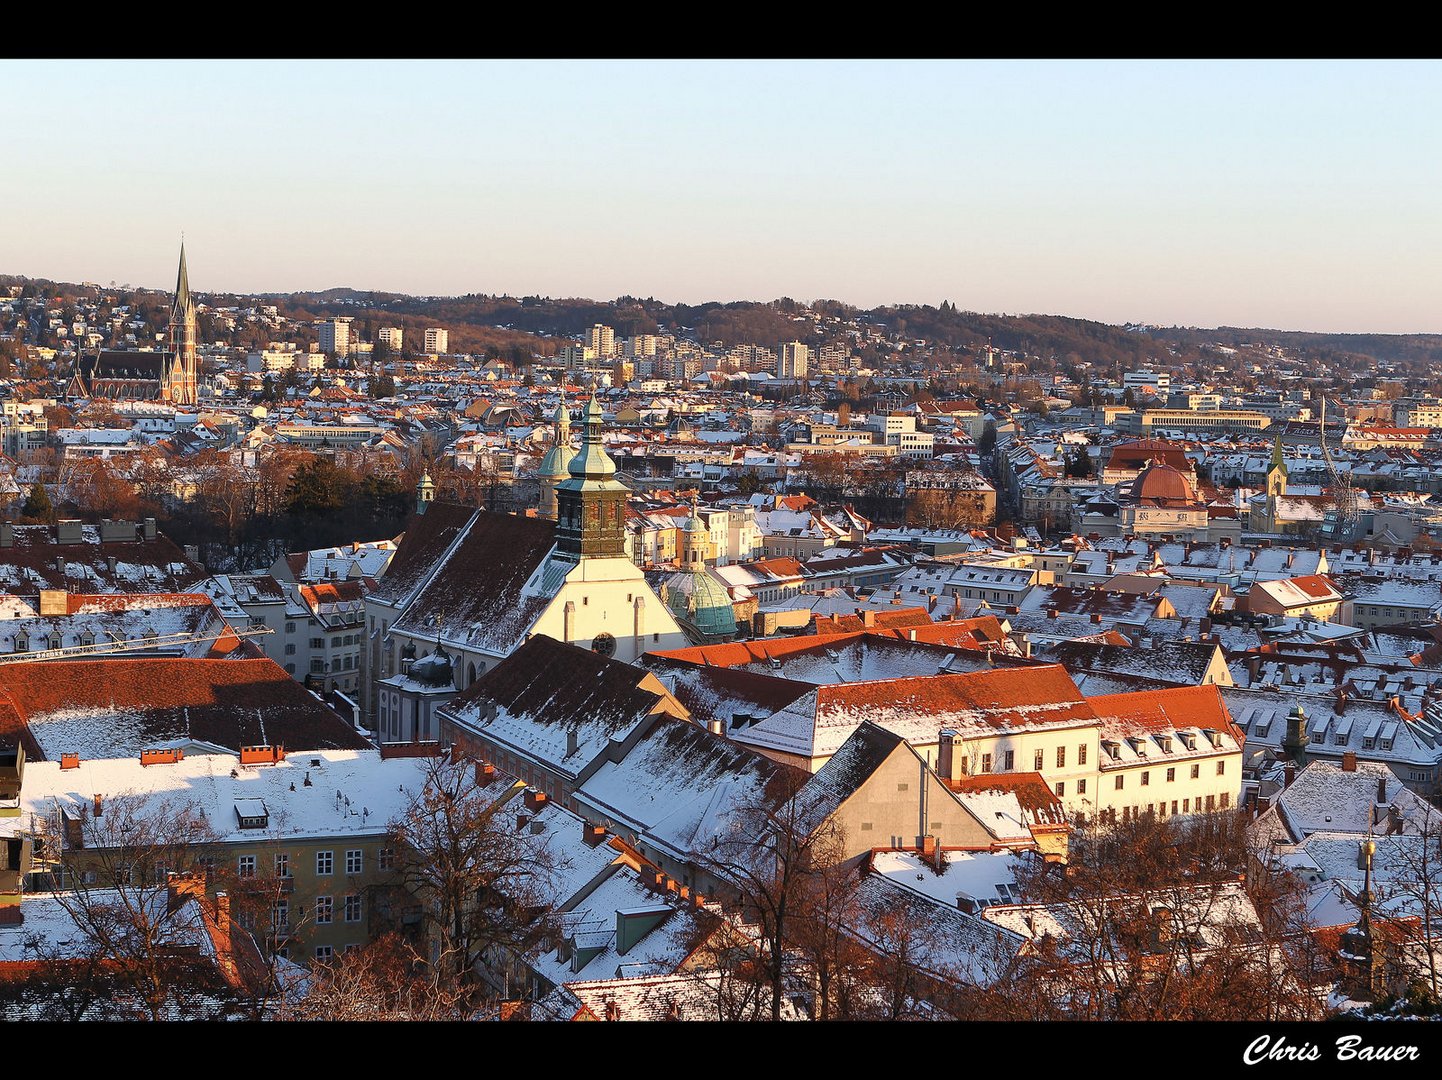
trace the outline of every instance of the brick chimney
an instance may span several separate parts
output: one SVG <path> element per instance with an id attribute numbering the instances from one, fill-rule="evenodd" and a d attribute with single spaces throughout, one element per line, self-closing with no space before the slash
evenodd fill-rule
<path id="1" fill-rule="evenodd" d="M 60 768 L 62 771 L 80 768 L 80 757 L 78 753 L 62 753 L 60 763 Z"/>
<path id="2" fill-rule="evenodd" d="M 1357 755 L 1355 751 L 1349 751 L 1344 752 L 1341 767 L 1343 772 L 1357 772 Z"/>
<path id="3" fill-rule="evenodd" d="M 534 813 L 543 808 L 547 804 L 548 799 L 545 793 L 533 788 L 528 788 L 524 795 L 524 803 L 527 809 Z"/>

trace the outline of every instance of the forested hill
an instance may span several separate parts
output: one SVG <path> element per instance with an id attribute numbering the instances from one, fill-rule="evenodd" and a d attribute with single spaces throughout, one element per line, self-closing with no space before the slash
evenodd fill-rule
<path id="1" fill-rule="evenodd" d="M 1276 344 L 1317 359 L 1333 361 L 1351 357 L 1400 362 L 1442 362 L 1442 335 L 1325 334 L 1252 328 L 1126 327 L 1057 315 L 1002 315 L 965 311 L 946 301 L 939 305 L 900 305 L 863 309 L 828 299 L 807 304 L 793 300 L 712 302 L 689 305 L 625 296 L 609 302 L 578 298 L 490 296 L 419 297 L 333 288 L 322 293 L 301 293 L 271 298 L 296 312 L 409 316 L 451 327 L 455 345 L 457 329 L 488 327 L 550 337 L 575 338 L 596 322 L 614 327 L 618 337 L 669 331 L 711 345 L 768 344 L 795 339 L 817 346 L 839 339 L 847 328 L 870 324 L 897 336 L 951 349 L 990 343 L 1000 349 L 1061 358 L 1071 354 L 1094 363 L 1128 365 L 1144 362 L 1167 345 L 1174 361 L 1196 361 L 1208 345 Z"/>
<path id="2" fill-rule="evenodd" d="M 1442 363 L 1442 335 L 1333 334 L 1234 327 L 1213 328 L 1120 326 L 1058 315 L 1001 315 L 967 311 L 946 300 L 939 305 L 895 305 L 864 309 L 833 300 L 713 301 L 693 306 L 625 295 L 614 300 L 473 294 L 452 297 L 416 296 L 343 287 L 320 291 L 254 295 L 200 292 L 202 299 L 215 306 L 276 305 L 280 313 L 303 323 L 336 315 L 352 315 L 363 340 L 371 340 L 380 326 L 401 326 L 408 342 L 418 343 L 426 326 L 448 327 L 452 351 L 547 355 L 597 322 L 613 327 L 619 338 L 664 331 L 708 345 L 774 344 L 796 339 L 814 346 L 857 339 L 856 331 L 874 330 L 891 341 L 918 342 L 939 352 L 991 345 L 1006 351 L 1125 368 L 1162 356 L 1175 365 L 1215 358 L 1212 346 L 1280 345 L 1301 358 L 1358 368 L 1377 361 L 1409 364 Z M 57 299 L 100 292 L 127 292 L 0 275 L 0 286 L 21 285 Z M 162 309 L 164 296 L 146 291 L 120 296 Z"/>

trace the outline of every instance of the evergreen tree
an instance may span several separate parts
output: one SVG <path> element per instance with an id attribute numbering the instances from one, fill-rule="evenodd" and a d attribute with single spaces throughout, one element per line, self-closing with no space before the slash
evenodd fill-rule
<path id="1" fill-rule="evenodd" d="M 32 488 L 22 509 L 22 515 L 26 518 L 31 519 L 38 523 L 52 523 L 54 514 L 53 507 L 43 484 L 37 482 Z"/>

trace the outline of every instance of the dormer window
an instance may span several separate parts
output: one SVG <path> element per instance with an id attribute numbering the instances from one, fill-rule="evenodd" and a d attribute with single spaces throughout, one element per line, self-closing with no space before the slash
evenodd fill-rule
<path id="1" fill-rule="evenodd" d="M 257 799 L 240 799 L 235 801 L 235 811 L 239 829 L 262 829 L 268 827 L 268 810 L 263 800 Z"/>

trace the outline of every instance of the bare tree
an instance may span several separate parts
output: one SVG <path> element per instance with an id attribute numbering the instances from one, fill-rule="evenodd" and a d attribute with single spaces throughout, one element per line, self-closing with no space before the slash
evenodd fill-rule
<path id="1" fill-rule="evenodd" d="M 560 860 L 550 849 L 546 837 L 531 833 L 506 806 L 520 786 L 483 777 L 476 764 L 455 753 L 427 759 L 422 788 L 390 828 L 390 841 L 397 850 L 393 884 L 418 899 L 434 962 L 444 971 L 446 987 L 465 991 L 468 1000 L 484 993 L 478 980 L 482 965 L 507 967 L 534 955 L 550 937 L 552 892 Z"/>
<path id="2" fill-rule="evenodd" d="M 1097 822 L 1073 835 L 1069 864 L 1064 869 L 1040 863 L 1017 875 L 1024 897 L 1034 905 L 1027 920 L 1035 929 L 1034 959 L 1021 978 L 1047 987 L 1069 1017 L 1087 1019 L 1245 1019 L 1261 1014 L 1280 1019 L 1300 1019 L 1316 1014 L 1285 948 L 1294 925 L 1277 909 L 1263 917 L 1241 885 L 1247 854 L 1242 815 L 1224 812 L 1193 819 L 1158 819 L 1148 814 L 1113 826 Z"/>
<path id="3" fill-rule="evenodd" d="M 771 1020 L 780 1020 L 787 986 L 801 970 L 793 938 L 805 928 L 817 933 L 815 898 L 827 891 L 818 880 L 836 868 L 845 849 L 839 826 L 831 819 L 813 821 L 807 799 L 797 797 L 807 776 L 797 771 L 782 773 L 772 790 L 752 804 L 737 807 L 729 836 L 698 859 L 701 866 L 734 894 L 747 918 L 754 920 L 761 955 L 758 973 L 765 986 Z"/>
<path id="4" fill-rule="evenodd" d="M 188 900 L 204 897 L 205 874 L 198 854 L 214 837 L 197 803 L 180 800 L 161 800 L 131 794 L 109 797 L 78 817 L 54 816 L 41 831 L 49 866 L 41 871 L 53 891 L 50 897 L 74 923 L 78 934 L 63 957 L 89 979 L 89 994 L 100 984 L 115 1009 L 154 1021 L 173 1015 L 221 1015 L 234 1010 L 241 998 L 223 966 L 235 957 L 220 957 L 216 964 L 200 961 L 199 937 L 206 933 L 204 910 Z M 178 874 L 192 887 L 179 894 L 174 886 Z M 62 960 L 62 951 L 54 951 L 41 959 Z M 222 919 L 229 936 L 228 915 Z"/>
<path id="5" fill-rule="evenodd" d="M 443 978 L 443 965 L 431 964 L 405 939 L 394 932 L 313 967 L 303 995 L 280 1003 L 275 1018 L 286 1020 L 357 1020 L 430 1021 L 464 1019 L 468 1015 L 462 1006 L 463 994 Z"/>

